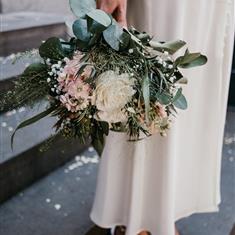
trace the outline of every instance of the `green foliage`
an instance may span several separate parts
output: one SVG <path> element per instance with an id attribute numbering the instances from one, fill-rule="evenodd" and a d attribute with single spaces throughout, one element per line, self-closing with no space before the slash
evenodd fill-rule
<path id="1" fill-rule="evenodd" d="M 59 38 L 53 37 L 47 40 L 40 46 L 39 51 L 41 57 L 44 58 L 48 58 L 54 60 L 59 60 L 63 59 L 66 55 L 65 50 L 64 52 L 62 44 Z"/>
<path id="2" fill-rule="evenodd" d="M 95 121 L 94 124 L 93 129 L 92 127 L 91 138 L 92 142 L 91 142 L 94 148 L 101 157 L 104 148 L 105 142 L 105 135 L 108 135 L 109 131 L 109 127 L 108 123 L 104 122 L 99 122 Z"/>
<path id="3" fill-rule="evenodd" d="M 92 10 L 86 14 L 86 17 L 91 19 L 95 21 L 99 30 L 100 26 L 103 26 L 103 29 L 107 28 L 110 24 L 111 26 L 112 21 L 109 15 L 103 11 L 98 9 L 93 9 L 95 10 Z"/>
<path id="4" fill-rule="evenodd" d="M 84 17 L 87 13 L 91 11 L 91 9 L 95 9 L 96 7 L 96 5 L 95 0 L 69 0 L 70 6 L 71 9 L 75 16 L 79 18 L 82 17 Z"/>
<path id="5" fill-rule="evenodd" d="M 50 38 L 40 46 L 39 53 L 42 59 L 46 63 L 35 63 L 26 68 L 20 79 L 17 83 L 13 91 L 5 99 L 12 103 L 26 104 L 49 95 L 51 102 L 51 108 L 25 121 L 18 126 L 12 136 L 12 145 L 14 136 L 17 130 L 34 123 L 47 115 L 58 116 L 58 120 L 55 125 L 56 131 L 60 131 L 66 137 L 77 137 L 82 143 L 90 138 L 94 147 L 101 157 L 105 141 L 105 135 L 109 134 L 110 124 L 116 131 L 124 131 L 128 133 L 131 140 L 137 140 L 140 136 L 141 131 L 147 136 L 151 135 L 145 125 L 153 124 L 154 116 L 159 116 L 155 121 L 160 122 L 159 126 L 161 135 L 168 126 L 168 119 L 172 113 L 177 113 L 175 108 L 182 109 L 187 109 L 187 101 L 180 87 L 175 94 L 174 92 L 177 88 L 176 83 L 184 80 L 179 68 L 189 68 L 202 65 L 207 62 L 207 57 L 199 53 L 190 53 L 188 48 L 183 55 L 175 59 L 171 56 L 187 44 L 181 40 L 162 42 L 153 41 L 151 36 L 144 32 L 139 32 L 133 28 L 129 30 L 122 28 L 111 16 L 100 10 L 94 8 L 94 1 L 76 0 L 70 0 L 71 9 L 78 18 L 73 25 L 74 38 L 67 42 L 55 37 Z M 89 84 L 92 89 L 96 87 L 96 80 L 103 72 L 111 70 L 121 74 L 126 73 L 135 80 L 134 88 L 136 92 L 132 100 L 122 109 L 128 114 L 126 123 L 116 123 L 116 129 L 115 125 L 93 119 L 97 109 L 92 103 L 87 108 L 75 112 L 69 111 L 69 108 L 60 104 L 59 98 L 66 93 L 65 89 L 58 88 L 58 82 L 57 77 L 66 64 L 65 57 L 72 58 L 76 50 L 82 51 L 84 55 L 79 64 L 76 74 L 80 76 L 88 65 L 91 69 L 91 74 L 83 81 Z M 156 110 L 162 108 L 167 114 L 167 118 L 162 119 Z M 71 97 L 71 102 L 77 98 Z"/>
<path id="6" fill-rule="evenodd" d="M 199 66 L 203 65 L 207 63 L 207 57 L 203 55 L 200 53 L 190 53 L 188 49 L 187 48 L 184 55 L 177 58 L 175 62 L 176 65 L 180 68 L 190 68 Z"/>
<path id="7" fill-rule="evenodd" d="M 170 54 L 174 54 L 175 53 L 184 46 L 186 45 L 186 42 L 185 42 L 181 40 L 177 40 L 175 41 L 171 41 L 162 43 L 155 41 L 150 41 L 149 43 L 152 48 L 156 50 L 161 52 L 166 51 L 170 53 Z"/>
<path id="8" fill-rule="evenodd" d="M 121 51 L 126 49 L 128 47 L 131 37 L 128 33 L 124 32 L 122 28 L 118 25 L 116 24 L 112 24 L 114 25 L 109 26 L 103 33 L 104 38 L 108 45 L 112 48 L 117 51 Z"/>
<path id="9" fill-rule="evenodd" d="M 187 101 L 184 95 L 182 93 L 179 97 L 179 98 L 176 99 L 173 103 L 175 107 L 183 110 L 187 109 L 188 105 L 187 106 Z"/>
<path id="10" fill-rule="evenodd" d="M 26 120 L 19 124 L 13 133 L 11 137 L 11 146 L 13 149 L 13 145 L 14 137 L 16 133 L 16 131 L 20 129 L 30 125 L 34 123 L 47 116 L 55 110 L 55 107 L 50 107 L 50 108 L 38 114 L 33 117 Z"/>
<path id="11" fill-rule="evenodd" d="M 73 32 L 76 37 L 80 40 L 84 42 L 88 42 L 89 41 L 91 37 L 91 33 L 89 31 L 88 33 L 87 20 L 85 19 L 79 18 L 81 19 L 76 20 L 73 25 Z"/>
<path id="12" fill-rule="evenodd" d="M 162 92 L 162 93 L 157 94 L 157 99 L 159 102 L 160 103 L 163 105 L 168 105 L 172 102 L 172 98 L 170 94 L 166 92 Z"/>

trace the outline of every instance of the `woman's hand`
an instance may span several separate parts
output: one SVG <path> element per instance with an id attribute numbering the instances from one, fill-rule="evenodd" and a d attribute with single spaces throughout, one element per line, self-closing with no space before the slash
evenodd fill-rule
<path id="1" fill-rule="evenodd" d="M 128 26 L 127 25 L 126 15 L 127 7 L 127 0 L 97 0 L 97 8 L 102 10 L 106 12 L 107 13 L 111 14 L 117 21 L 120 24 L 124 27 Z"/>

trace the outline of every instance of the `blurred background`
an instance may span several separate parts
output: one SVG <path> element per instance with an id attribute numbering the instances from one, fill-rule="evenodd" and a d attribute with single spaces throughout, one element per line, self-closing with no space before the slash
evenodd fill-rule
<path id="1" fill-rule="evenodd" d="M 81 145 L 76 142 L 66 141 L 52 131 L 51 127 L 54 121 L 52 118 L 46 118 L 38 123 L 19 131 L 15 139 L 14 150 L 10 149 L 10 136 L 18 123 L 43 109 L 46 105 L 46 101 L 40 101 L 31 109 L 27 107 L 22 107 L 12 110 L 6 107 L 4 111 L 0 113 L 0 235 L 63 235 L 83 235 L 88 228 L 92 225 L 89 216 L 95 189 L 97 169 L 99 159 L 93 148 L 88 145 Z M 70 22 L 72 17 L 69 7 L 68 0 L 0 0 L 0 92 L 7 91 L 13 87 L 13 83 L 32 59 L 23 59 L 12 65 L 15 54 L 38 47 L 42 40 L 52 36 L 58 36 L 65 39 L 69 36 L 65 22 Z M 227 118 L 224 139 L 222 174 L 222 200 L 219 213 L 197 214 L 181 220 L 177 223 L 182 235 L 235 235 L 232 231 L 235 220 L 235 59 L 233 64 L 227 114 Z M 46 148 L 50 145 L 49 151 L 41 152 L 41 148 Z"/>

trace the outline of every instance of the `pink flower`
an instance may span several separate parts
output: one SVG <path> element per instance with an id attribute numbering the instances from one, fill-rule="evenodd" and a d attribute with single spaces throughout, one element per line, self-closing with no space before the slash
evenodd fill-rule
<path id="1" fill-rule="evenodd" d="M 76 112 L 79 110 L 82 110 L 86 108 L 89 104 L 90 100 L 90 93 L 91 89 L 89 85 L 83 82 L 80 78 L 76 78 L 76 80 L 71 80 L 67 85 L 66 83 L 62 91 L 66 91 L 66 93 L 65 94 L 60 96 L 60 100 L 64 106 L 69 110 L 67 111 Z"/>
<path id="2" fill-rule="evenodd" d="M 80 78 L 77 78 L 77 79 L 70 82 L 67 87 L 67 93 L 71 96 L 77 99 L 81 98 L 86 99 L 88 99 L 90 90 L 90 86 L 82 81 Z"/>
<path id="3" fill-rule="evenodd" d="M 67 74 L 71 75 L 76 76 L 77 73 L 80 67 L 81 62 L 80 62 L 83 56 L 84 55 L 80 52 L 76 52 L 75 54 L 71 60 L 67 58 L 66 61 L 65 59 L 66 64 L 64 68 L 64 73 Z"/>
<path id="4" fill-rule="evenodd" d="M 87 66 L 83 69 L 83 73 L 81 75 L 83 79 L 85 79 L 89 78 L 92 72 L 92 67 L 88 65 L 89 66 Z"/>
<path id="5" fill-rule="evenodd" d="M 167 117 L 167 113 L 164 106 L 161 104 L 157 102 L 155 103 L 156 107 L 156 110 L 158 115 L 162 118 L 166 118 Z"/>

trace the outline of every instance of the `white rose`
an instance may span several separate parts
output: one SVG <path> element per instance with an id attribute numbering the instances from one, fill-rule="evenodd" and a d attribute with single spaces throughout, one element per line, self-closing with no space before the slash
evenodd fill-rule
<path id="1" fill-rule="evenodd" d="M 126 116 L 122 110 L 127 103 L 131 100 L 136 91 L 133 89 L 134 83 L 134 79 L 130 77 L 130 75 L 126 73 L 120 74 L 114 71 L 106 71 L 100 75 L 97 79 L 96 88 L 93 94 L 93 103 L 97 108 L 99 110 L 97 114 L 97 119 L 111 123 L 122 122 L 126 121 Z"/>

